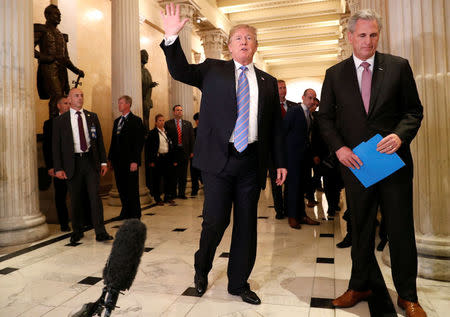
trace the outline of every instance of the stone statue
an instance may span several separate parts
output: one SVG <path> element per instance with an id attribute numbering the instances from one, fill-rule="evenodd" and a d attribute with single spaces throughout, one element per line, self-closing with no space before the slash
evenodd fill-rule
<path id="1" fill-rule="evenodd" d="M 142 104 L 143 110 L 143 121 L 146 131 L 150 130 L 149 129 L 149 120 L 150 110 L 153 106 L 153 103 L 151 99 L 152 92 L 152 88 L 158 85 L 158 82 L 153 82 L 150 72 L 145 68 L 145 64 L 147 64 L 149 56 L 147 51 L 144 49 L 140 51 L 141 55 L 142 91 L 142 96 L 143 100 Z"/>
<path id="2" fill-rule="evenodd" d="M 51 4 L 45 8 L 44 14 L 46 19 L 46 24 L 34 24 L 34 46 L 39 45 L 39 51 L 35 50 L 35 58 L 37 58 L 39 64 L 37 74 L 37 86 L 40 99 L 49 100 L 49 114 L 50 118 L 54 117 L 58 115 L 58 110 L 56 104 L 58 98 L 63 95 L 68 94 L 70 87 L 69 88 L 67 68 L 80 77 L 84 77 L 84 72 L 73 65 L 68 55 L 67 46 L 68 38 L 67 34 L 63 34 L 58 30 L 57 26 L 61 21 L 61 13 L 56 5 Z"/>

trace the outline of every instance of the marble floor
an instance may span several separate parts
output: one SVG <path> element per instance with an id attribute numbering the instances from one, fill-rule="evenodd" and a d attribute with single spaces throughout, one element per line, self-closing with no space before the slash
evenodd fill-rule
<path id="1" fill-rule="evenodd" d="M 130 290 L 120 296 L 112 316 L 191 316 L 195 317 L 228 316 L 278 316 L 282 317 L 297 316 L 404 316 L 404 312 L 394 305 L 397 299 L 389 268 L 382 263 L 380 251 L 376 253 L 387 285 L 385 305 L 376 300 L 363 302 L 350 309 L 330 309 L 330 300 L 346 290 L 351 266 L 350 249 L 338 249 L 334 245 L 341 240 L 346 224 L 341 218 L 342 212 L 329 219 L 322 210 L 327 209 L 324 194 L 317 192 L 318 207 L 308 209 L 308 215 L 321 220 L 321 226 L 302 226 L 302 230 L 294 230 L 289 227 L 286 220 L 275 220 L 270 190 L 261 192 L 259 207 L 257 260 L 249 281 L 251 288 L 261 297 L 262 305 L 255 306 L 242 302 L 240 298 L 227 294 L 227 253 L 229 249 L 231 234 L 230 226 L 227 230 L 216 254 L 207 292 L 201 297 L 191 296 L 193 284 L 193 255 L 197 248 L 201 226 L 202 196 L 177 201 L 178 206 L 147 206 L 143 213 L 142 221 L 147 225 L 146 248 L 135 280 Z M 26 316 L 34 317 L 38 316 L 55 317 L 70 316 L 81 308 L 82 304 L 95 300 L 100 296 L 103 285 L 102 271 L 113 244 L 96 242 L 93 230 L 85 232 L 85 236 L 77 246 L 68 246 L 68 235 L 58 231 L 58 226 L 50 225 L 52 235 L 45 240 L 23 246 L 0 249 L 0 317 Z M 450 302 L 450 283 L 427 280 L 418 278 L 419 300 L 429 316 L 449 316 Z M 105 220 L 117 216 L 120 211 L 118 207 L 110 207 L 104 200 Z M 109 222 L 106 226 L 109 233 L 116 234 L 119 222 Z M 340 205 L 345 211 L 345 201 Z"/>

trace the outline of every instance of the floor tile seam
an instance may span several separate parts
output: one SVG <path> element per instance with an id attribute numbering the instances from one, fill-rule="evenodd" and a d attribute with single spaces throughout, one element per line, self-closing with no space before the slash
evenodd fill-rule
<path id="1" fill-rule="evenodd" d="M 47 315 L 45 314 L 47 314 L 58 307 L 60 306 L 47 305 L 42 303 L 39 303 L 38 305 L 43 306 L 48 308 L 52 308 L 51 309 L 44 313 L 44 315 L 39 315 L 41 316 Z M 25 314 L 35 308 L 36 308 L 37 304 L 36 306 L 29 307 L 31 308 L 29 309 L 28 309 L 20 314 L 19 316 L 18 314 L 19 317 Z"/>

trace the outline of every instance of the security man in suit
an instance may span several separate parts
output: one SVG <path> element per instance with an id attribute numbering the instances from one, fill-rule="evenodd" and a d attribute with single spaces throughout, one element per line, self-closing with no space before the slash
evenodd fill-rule
<path id="1" fill-rule="evenodd" d="M 111 167 L 113 168 L 117 187 L 122 205 L 122 209 L 118 219 L 125 219 L 136 218 L 140 219 L 141 215 L 141 209 L 139 197 L 139 167 L 141 163 L 141 155 L 144 142 L 144 136 L 145 132 L 142 120 L 131 112 L 132 100 L 130 96 L 124 95 L 118 98 L 118 109 L 121 114 L 114 122 L 110 148 L 108 158 Z"/>
<path id="2" fill-rule="evenodd" d="M 261 187 L 265 187 L 268 164 L 268 153 L 272 152 L 274 164 L 277 168 L 277 186 L 284 182 L 287 172 L 284 165 L 280 106 L 276 79 L 268 74 L 256 68 L 253 63 L 253 56 L 257 48 L 256 29 L 247 25 L 239 25 L 232 28 L 229 35 L 228 46 L 233 59 L 229 61 L 206 59 L 202 64 L 188 64 L 177 36 L 188 19 L 180 20 L 179 7 L 172 3 L 166 6 L 166 11 L 161 13 L 165 37 L 160 46 L 164 51 L 169 70 L 174 79 L 199 88 L 202 92 L 200 112 L 201 121 L 198 130 L 194 153 L 194 166 L 202 171 L 205 198 L 203 212 L 203 219 L 199 250 L 195 254 L 195 274 L 194 281 L 197 292 L 202 295 L 207 289 L 207 276 L 212 267 L 215 251 L 230 221 L 231 209 L 234 204 L 233 220 L 233 230 L 228 267 L 228 293 L 242 297 L 243 301 L 253 304 L 260 304 L 260 299 L 247 282 L 255 262 L 257 239 L 256 231 L 257 223 L 257 206 Z"/>
<path id="3" fill-rule="evenodd" d="M 341 169 L 346 191 L 347 204 L 351 210 L 352 234 L 352 271 L 348 289 L 344 294 L 333 301 L 334 307 L 350 307 L 367 298 L 377 290 L 383 279 L 374 254 L 375 223 L 378 204 L 383 211 L 389 243 L 393 282 L 398 293 L 397 305 L 406 310 L 406 316 L 427 316 L 418 302 L 416 285 L 417 271 L 417 255 L 414 230 L 412 188 L 413 164 L 409 145 L 417 133 L 423 116 L 423 109 L 418 94 L 412 71 L 407 60 L 400 57 L 380 53 L 376 51 L 380 34 L 381 24 L 379 15 L 371 10 L 362 10 L 357 12 L 349 19 L 348 30 L 348 38 L 353 47 L 353 55 L 327 70 L 322 90 L 319 124 L 324 139 L 335 153 L 341 164 Z M 364 163 L 351 149 L 378 133 L 384 137 L 377 145 L 377 150 L 388 155 L 397 153 L 405 163 L 404 167 L 377 183 L 365 189 L 349 169 L 359 169 Z"/>
<path id="4" fill-rule="evenodd" d="M 164 115 L 158 113 L 155 117 L 155 128 L 150 131 L 146 141 L 145 148 L 147 161 L 146 163 L 151 170 L 152 188 L 152 194 L 156 202 L 156 204 L 161 206 L 168 202 L 172 207 L 176 205 L 173 199 L 174 175 L 174 170 L 177 165 L 174 155 L 174 147 L 164 127 L 165 123 Z M 164 202 L 161 198 L 161 194 L 164 194 Z M 163 183 L 163 187 L 161 189 L 161 183 Z"/>
<path id="5" fill-rule="evenodd" d="M 287 213 L 286 197 L 283 196 L 282 187 L 276 185 L 277 173 L 271 162 L 269 165 L 269 175 L 271 182 L 272 197 L 273 197 L 275 211 L 276 213 L 276 219 L 283 219 Z M 285 80 L 277 80 L 278 88 L 282 118 L 284 118 L 289 108 L 293 107 L 298 106 L 298 104 L 286 99 L 287 90 Z M 285 188 L 285 194 L 286 192 L 286 186 Z"/>
<path id="6" fill-rule="evenodd" d="M 46 166 L 49 175 L 53 178 L 54 192 L 55 203 L 58 219 L 60 226 L 62 232 L 70 232 L 68 210 L 66 205 L 67 191 L 67 187 L 66 180 L 62 180 L 56 177 L 55 176 L 52 154 L 52 134 L 53 118 L 52 118 L 45 121 L 43 127 L 43 134 L 44 138 L 43 143 L 43 152 Z M 70 110 L 70 104 L 66 96 L 62 96 L 55 101 L 60 115 Z"/>
<path id="7" fill-rule="evenodd" d="M 92 112 L 83 109 L 84 96 L 82 91 L 77 88 L 72 88 L 69 93 L 71 109 L 54 120 L 52 141 L 53 149 L 53 164 L 56 177 L 62 180 L 67 180 L 68 187 L 71 199 L 73 232 L 70 239 L 70 243 L 77 243 L 83 236 L 82 226 L 83 218 L 83 209 L 82 202 L 84 192 L 87 188 L 91 210 L 91 217 L 95 232 L 97 241 L 105 241 L 114 239 L 105 231 L 103 215 L 103 206 L 99 194 L 100 175 L 104 176 L 108 170 L 106 156 L 101 128 L 97 115 Z"/>
<path id="8" fill-rule="evenodd" d="M 185 192 L 187 180 L 187 172 L 189 159 L 193 157 L 194 142 L 195 142 L 192 124 L 188 121 L 182 119 L 183 113 L 183 109 L 181 105 L 175 105 L 173 108 L 174 119 L 165 122 L 165 128 L 170 139 L 174 147 L 174 156 L 177 163 L 174 174 L 175 178 L 175 189 L 174 196 L 178 190 L 177 198 L 187 199 Z"/>

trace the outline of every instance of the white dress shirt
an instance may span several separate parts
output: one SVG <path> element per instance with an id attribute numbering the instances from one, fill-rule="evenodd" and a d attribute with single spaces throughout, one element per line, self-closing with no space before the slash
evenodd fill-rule
<path id="1" fill-rule="evenodd" d="M 353 58 L 356 69 L 357 76 L 360 92 L 361 90 L 361 88 L 362 74 L 364 70 L 364 67 L 360 64 L 364 62 L 364 61 L 358 58 L 353 54 Z M 373 75 L 374 61 L 374 59 L 375 55 L 371 56 L 373 57 L 368 58 L 365 62 L 367 62 L 370 64 L 369 68 Z"/>
<path id="2" fill-rule="evenodd" d="M 76 114 L 77 110 L 70 108 L 70 113 L 72 132 L 73 133 L 74 151 L 76 153 L 84 153 L 81 149 L 79 132 L 78 123 L 78 115 Z M 90 137 L 89 133 L 85 114 L 82 108 L 81 110 L 80 110 L 83 123 L 83 128 L 84 130 L 87 147 L 86 153 L 87 152 L 88 152 L 90 148 Z"/>
<path id="3" fill-rule="evenodd" d="M 245 66 L 249 69 L 246 74 L 249 84 L 250 100 L 249 119 L 248 142 L 249 144 L 254 142 L 258 140 L 258 85 L 255 71 L 253 62 Z M 234 60 L 235 69 L 236 93 L 238 86 L 238 80 L 242 71 L 243 70 L 239 69 L 242 65 L 235 61 Z M 234 130 L 230 138 L 230 142 L 234 144 Z"/>
<path id="4" fill-rule="evenodd" d="M 158 154 L 167 154 L 169 150 L 169 148 L 168 139 L 166 134 L 165 131 L 158 128 L 157 127 L 159 138 L 159 145 Z"/>

